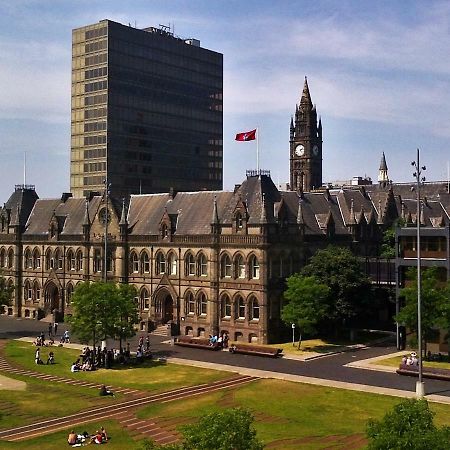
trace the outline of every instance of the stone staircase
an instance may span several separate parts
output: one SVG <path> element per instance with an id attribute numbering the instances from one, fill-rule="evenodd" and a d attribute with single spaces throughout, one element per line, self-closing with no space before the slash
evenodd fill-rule
<path id="1" fill-rule="evenodd" d="M 167 325 L 160 325 L 153 331 L 149 334 L 156 336 L 168 337 L 168 332 Z"/>

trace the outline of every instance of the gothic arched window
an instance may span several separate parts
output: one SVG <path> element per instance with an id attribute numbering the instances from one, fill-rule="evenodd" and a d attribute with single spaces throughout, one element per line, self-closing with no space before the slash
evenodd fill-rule
<path id="1" fill-rule="evenodd" d="M 260 310 L 259 303 L 256 297 L 252 296 L 249 301 L 249 308 L 250 320 L 259 320 L 260 316 Z"/>
<path id="2" fill-rule="evenodd" d="M 168 264 L 169 274 L 172 275 L 176 275 L 177 273 L 177 258 L 175 253 L 171 252 L 169 255 L 168 260 Z"/>
<path id="3" fill-rule="evenodd" d="M 197 259 L 198 259 L 199 272 L 200 276 L 207 276 L 208 274 L 207 258 L 206 257 L 203 253 L 200 253 Z"/>
<path id="4" fill-rule="evenodd" d="M 132 251 L 130 257 L 130 272 L 133 273 L 139 273 L 139 260 L 137 255 L 136 252 Z"/>
<path id="5" fill-rule="evenodd" d="M 193 254 L 189 252 L 187 256 L 186 257 L 186 270 L 185 272 L 186 276 L 195 276 L 196 272 L 196 270 L 195 272 L 196 266 L 195 259 Z"/>
<path id="6" fill-rule="evenodd" d="M 144 251 L 141 256 L 141 268 L 144 274 L 145 273 L 150 273 L 150 264 L 149 255 Z"/>
<path id="7" fill-rule="evenodd" d="M 163 253 L 162 252 L 158 252 L 156 259 L 157 262 L 156 267 L 156 274 L 159 275 L 166 273 L 166 259 Z"/>
<path id="8" fill-rule="evenodd" d="M 224 254 L 221 259 L 221 277 L 224 278 L 231 278 L 232 274 L 232 266 L 231 259 L 228 254 Z"/>
<path id="9" fill-rule="evenodd" d="M 252 256 L 250 259 L 249 267 L 250 269 L 250 278 L 253 279 L 259 279 L 260 277 L 260 268 L 258 260 L 256 257 L 257 256 L 252 255 Z"/>
<path id="10" fill-rule="evenodd" d="M 242 255 L 238 255 L 235 260 L 235 269 L 236 277 L 241 279 L 245 278 L 245 263 L 244 259 Z"/>

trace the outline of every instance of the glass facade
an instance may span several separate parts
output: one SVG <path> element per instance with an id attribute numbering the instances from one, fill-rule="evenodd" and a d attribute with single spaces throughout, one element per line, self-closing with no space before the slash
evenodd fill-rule
<path id="1" fill-rule="evenodd" d="M 222 189 L 223 133 L 223 55 L 200 47 L 198 41 L 180 39 L 161 29 L 151 28 L 141 30 L 106 20 L 93 25 L 73 30 L 72 69 L 71 189 L 74 195 L 79 197 L 90 191 L 103 191 L 106 174 L 114 196 L 124 196 L 134 193 L 167 192 L 171 188 L 182 191 Z"/>

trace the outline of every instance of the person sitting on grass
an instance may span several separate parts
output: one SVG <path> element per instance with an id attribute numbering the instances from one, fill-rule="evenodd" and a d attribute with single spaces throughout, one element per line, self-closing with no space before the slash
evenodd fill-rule
<path id="1" fill-rule="evenodd" d="M 73 429 L 69 434 L 67 440 L 69 445 L 72 446 L 78 443 L 78 438 L 76 433 L 75 433 Z"/>
<path id="2" fill-rule="evenodd" d="M 102 426 L 100 429 L 101 434 L 102 436 L 103 442 L 107 442 L 108 440 L 107 432 L 106 431 L 104 427 Z"/>
<path id="3" fill-rule="evenodd" d="M 47 365 L 52 364 L 56 363 L 55 362 L 54 358 L 54 354 L 53 351 L 50 351 L 48 357 L 47 361 Z"/>
<path id="4" fill-rule="evenodd" d="M 38 364 L 43 364 L 43 362 L 40 357 L 40 350 L 41 349 L 37 348 L 35 354 L 35 363 Z"/>
<path id="5" fill-rule="evenodd" d="M 74 373 L 80 371 L 80 367 L 78 363 L 79 362 L 73 362 L 72 366 L 71 367 L 71 372 Z"/>
<path id="6" fill-rule="evenodd" d="M 103 442 L 103 440 L 101 432 L 98 429 L 93 436 L 91 438 L 91 443 L 98 444 L 102 444 Z"/>
<path id="7" fill-rule="evenodd" d="M 102 385 L 102 387 L 100 389 L 99 395 L 102 396 L 113 396 L 114 398 L 114 393 L 111 391 L 107 389 L 105 385 Z"/>

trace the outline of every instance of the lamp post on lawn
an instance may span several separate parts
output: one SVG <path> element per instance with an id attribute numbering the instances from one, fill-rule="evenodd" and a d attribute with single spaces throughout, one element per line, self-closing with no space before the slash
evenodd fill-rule
<path id="1" fill-rule="evenodd" d="M 420 223 L 420 191 L 421 183 L 425 182 L 425 177 L 421 177 L 422 171 L 426 170 L 425 166 L 420 167 L 420 152 L 417 148 L 417 160 L 412 162 L 411 164 L 415 169 L 414 176 L 416 180 L 417 209 L 416 210 L 417 241 L 417 312 L 418 316 L 417 325 L 418 351 L 419 378 L 416 384 L 416 394 L 417 398 L 423 398 L 425 393 L 424 386 L 422 379 L 423 366 L 422 353 L 422 337 L 421 314 L 421 258 Z"/>
<path id="2" fill-rule="evenodd" d="M 295 324 L 293 323 L 291 324 L 292 330 L 292 344 L 294 348 L 295 345 Z"/>

